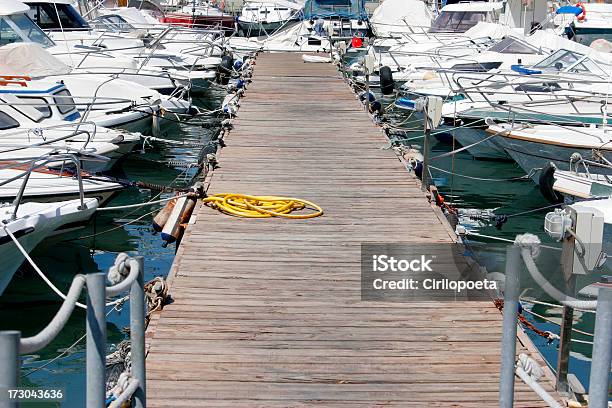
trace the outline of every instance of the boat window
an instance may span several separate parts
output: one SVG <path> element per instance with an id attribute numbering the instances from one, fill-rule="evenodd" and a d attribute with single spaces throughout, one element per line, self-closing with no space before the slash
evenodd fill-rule
<path id="1" fill-rule="evenodd" d="M 474 26 L 479 22 L 483 21 L 487 21 L 487 11 L 443 11 L 432 24 L 429 32 L 435 33 L 440 32 L 450 32 L 461 33 L 466 31 L 470 28 Z"/>
<path id="2" fill-rule="evenodd" d="M 480 63 L 467 63 L 457 64 L 451 67 L 451 69 L 463 71 L 476 72 L 486 72 L 490 70 L 498 68 L 501 66 L 502 62 L 484 62 Z"/>
<path id="3" fill-rule="evenodd" d="M 108 29 L 114 31 L 131 31 L 136 29 L 122 17 L 117 15 L 110 15 L 108 16 L 102 16 L 97 18 L 90 21 L 90 25 L 95 28 Z"/>
<path id="4" fill-rule="evenodd" d="M 547 82 L 540 85 L 536 84 L 522 84 L 515 87 L 515 91 L 520 91 L 528 93 L 547 93 L 556 92 L 560 90 L 561 88 L 559 84 L 554 82 Z"/>
<path id="5" fill-rule="evenodd" d="M 70 4 L 30 3 L 31 8 L 28 13 L 40 28 L 50 30 L 71 29 L 88 29 L 90 28 L 85 21 Z"/>
<path id="6" fill-rule="evenodd" d="M 584 56 L 583 54 L 573 51 L 562 49 L 555 52 L 541 62 L 537 63 L 534 67 L 542 70 L 555 71 L 562 71 L 566 69 L 575 63 Z"/>
<path id="7" fill-rule="evenodd" d="M 490 51 L 506 54 L 539 54 L 539 50 L 525 43 L 519 41 L 511 37 L 506 37 L 496 44 L 489 48 L 489 52 Z"/>
<path id="8" fill-rule="evenodd" d="M 71 94 L 66 88 L 54 94 L 54 101 L 57 105 L 60 113 L 65 114 L 75 109 L 76 108 Z"/>
<path id="9" fill-rule="evenodd" d="M 609 77 L 609 74 L 600 66 L 592 60 L 588 58 L 584 58 L 583 60 L 567 69 L 567 72 L 580 73 L 588 73 L 598 75 L 607 78 Z"/>
<path id="10" fill-rule="evenodd" d="M 28 17 L 24 14 L 14 14 L 16 15 L 4 16 L 0 16 L 0 46 L 17 42 L 34 42 L 39 44 L 45 48 L 55 45 L 51 39 Z"/>
<path id="11" fill-rule="evenodd" d="M 246 8 L 246 10 L 251 11 L 257 11 L 258 9 L 258 7 L 249 7 L 251 8 Z"/>
<path id="12" fill-rule="evenodd" d="M 7 114 L 3 112 L 0 112 L 0 130 L 5 130 L 14 128 L 19 127 L 19 122 L 18 122 Z"/>
<path id="13" fill-rule="evenodd" d="M 290 9 L 286 8 L 280 8 L 276 7 L 278 8 L 274 8 L 274 10 L 279 11 L 287 11 Z"/>
<path id="14" fill-rule="evenodd" d="M 23 96 L 19 96 L 17 97 L 25 103 L 34 108 L 43 114 L 43 116 L 38 118 L 32 118 L 20 109 L 20 112 L 27 116 L 31 119 L 37 122 L 45 118 L 50 118 L 52 114 L 50 106 L 44 98 L 37 97 Z"/>

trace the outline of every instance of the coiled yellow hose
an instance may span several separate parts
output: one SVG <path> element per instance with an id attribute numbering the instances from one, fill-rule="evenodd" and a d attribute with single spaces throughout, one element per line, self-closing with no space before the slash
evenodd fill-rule
<path id="1" fill-rule="evenodd" d="M 217 194 L 204 198 L 203 203 L 224 213 L 241 217 L 252 218 L 259 218 L 280 217 L 294 219 L 307 219 L 317 217 L 323 215 L 323 209 L 319 206 L 309 201 L 296 198 L 273 196 L 253 196 L 241 194 L 229 193 Z M 294 211 L 299 211 L 306 209 L 310 209 L 314 211 L 306 214 L 290 214 Z"/>

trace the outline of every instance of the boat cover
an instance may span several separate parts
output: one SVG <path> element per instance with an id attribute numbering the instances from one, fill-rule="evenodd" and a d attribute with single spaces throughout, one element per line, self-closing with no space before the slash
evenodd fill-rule
<path id="1" fill-rule="evenodd" d="M 0 72 L 4 75 L 23 75 L 33 77 L 40 77 L 54 75 L 61 75 L 69 73 L 72 70 L 66 65 L 48 52 L 43 47 L 37 43 L 12 43 L 0 47 Z"/>
<path id="2" fill-rule="evenodd" d="M 432 13 L 423 1 L 419 0 L 384 0 L 375 10 L 370 18 L 370 23 L 375 34 L 380 37 L 384 37 L 388 36 L 392 33 L 412 32 L 411 28 L 422 27 L 429 28 L 433 19 Z"/>

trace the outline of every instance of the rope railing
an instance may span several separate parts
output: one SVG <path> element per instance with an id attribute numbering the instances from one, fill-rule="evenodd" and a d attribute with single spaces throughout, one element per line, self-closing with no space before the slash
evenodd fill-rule
<path id="1" fill-rule="evenodd" d="M 96 407 L 101 408 L 106 406 L 106 298 L 129 291 L 130 312 L 131 370 L 127 383 L 121 390 L 120 395 L 113 400 L 110 406 L 119 407 L 132 398 L 132 407 L 145 407 L 145 347 L 144 338 L 146 309 L 143 277 L 144 269 L 143 257 L 130 257 L 125 254 L 119 254 L 114 266 L 109 271 L 108 279 L 117 282 L 111 286 L 106 285 L 107 273 L 96 273 L 75 276 L 68 292 L 59 310 L 49 323 L 39 332 L 33 336 L 22 338 L 20 331 L 0 331 L 0 389 L 19 389 L 20 355 L 39 351 L 55 339 L 65 326 L 72 314 L 84 289 L 87 289 L 87 311 L 86 324 L 87 334 L 86 357 L 87 389 L 86 393 L 87 407 Z M 18 407 L 18 401 L 9 399 L 4 394 L 0 399 L 1 407 L 14 408 Z"/>

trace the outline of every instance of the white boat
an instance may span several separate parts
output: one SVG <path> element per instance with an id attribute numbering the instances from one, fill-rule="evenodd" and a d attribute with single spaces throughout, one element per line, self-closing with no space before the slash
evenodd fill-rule
<path id="1" fill-rule="evenodd" d="M 31 172 L 23 194 L 23 202 L 53 202 L 71 200 L 79 198 L 81 189 L 78 177 L 72 172 L 65 170 L 56 170 L 43 166 L 37 168 Z M 12 203 L 18 195 L 22 184 L 22 179 L 27 175 L 31 165 L 27 163 L 12 163 L 0 162 L 2 166 L 0 170 L 0 203 Z M 125 187 L 121 184 L 117 183 L 108 178 L 101 176 L 92 176 L 83 172 L 81 176 L 82 187 L 85 197 L 97 199 L 101 207 Z M 48 157 L 49 161 L 68 160 L 66 156 Z"/>
<path id="2" fill-rule="evenodd" d="M 285 0 L 274 0 L 264 1 L 252 0 L 244 3 L 240 14 L 237 19 L 239 33 L 247 37 L 265 35 L 271 34 L 283 26 L 289 21 L 299 19 L 299 12 L 305 6 L 302 4 Z"/>
<path id="3" fill-rule="evenodd" d="M 77 44 L 72 46 L 68 43 L 59 46 L 41 30 L 26 14 L 29 10 L 28 6 L 16 0 L 1 0 L 0 7 L 0 24 L 3 30 L 0 46 L 18 42 L 37 43 L 66 65 L 71 68 L 71 73 L 93 73 L 105 75 L 114 75 L 122 79 L 126 79 L 165 93 L 173 93 L 178 87 L 189 88 L 191 83 L 189 78 L 180 74 L 152 66 L 143 67 L 137 60 L 129 56 L 104 51 L 101 47 L 80 46 Z M 22 72 L 17 75 L 24 75 Z"/>
<path id="4" fill-rule="evenodd" d="M 538 184 L 540 173 L 551 161 L 558 168 L 562 170 L 569 170 L 569 158 L 576 154 L 584 158 L 596 161 L 609 163 L 612 159 L 612 131 L 608 128 L 567 126 L 511 124 L 490 125 L 486 132 L 491 135 L 495 134 L 496 141 L 529 176 Z M 602 167 L 600 174 L 612 174 L 610 169 Z"/>
<path id="5" fill-rule="evenodd" d="M 34 43 L 15 43 L 0 47 L 0 70 L 6 75 L 15 75 L 16 86 L 0 86 L 0 94 L 14 94 L 18 97 L 33 100 L 44 99 L 53 118 L 69 121 L 81 120 L 81 114 L 85 115 L 87 120 L 104 127 L 115 128 L 146 134 L 151 133 L 155 120 L 163 117 L 163 113 L 188 113 L 191 105 L 189 101 L 181 98 L 181 92 L 176 96 L 163 95 L 154 90 L 130 81 L 104 74 L 86 73 L 76 73 L 69 67 L 50 54 L 39 45 Z M 54 102 L 61 98 L 61 106 Z M 76 94 L 69 92 L 76 89 Z"/>
<path id="6" fill-rule="evenodd" d="M 15 205 L 5 205 L 0 207 L 0 259 L 2 259 L 2 268 L 0 268 L 0 296 L 25 258 L 8 232 L 14 236 L 26 252 L 32 251 L 40 242 L 49 237 L 83 226 L 91 217 L 98 207 L 98 200 L 91 198 L 87 198 L 82 201 L 78 200 L 63 201 L 52 203 L 39 203 L 35 202 L 21 203 L 15 211 Z"/>
<path id="7" fill-rule="evenodd" d="M 399 38 L 403 32 L 410 34 L 426 32 L 430 28 L 434 18 L 434 14 L 422 0 L 385 0 L 375 9 L 369 20 L 373 32 L 377 38 Z"/>
<path id="8" fill-rule="evenodd" d="M 288 24 L 271 35 L 259 37 L 240 37 L 236 36 L 229 39 L 229 43 L 232 48 L 238 51 L 245 52 L 261 51 L 272 52 L 321 52 L 328 53 L 331 49 L 331 44 L 328 36 L 323 33 L 318 34 L 312 30 L 312 25 L 307 20 Z"/>

